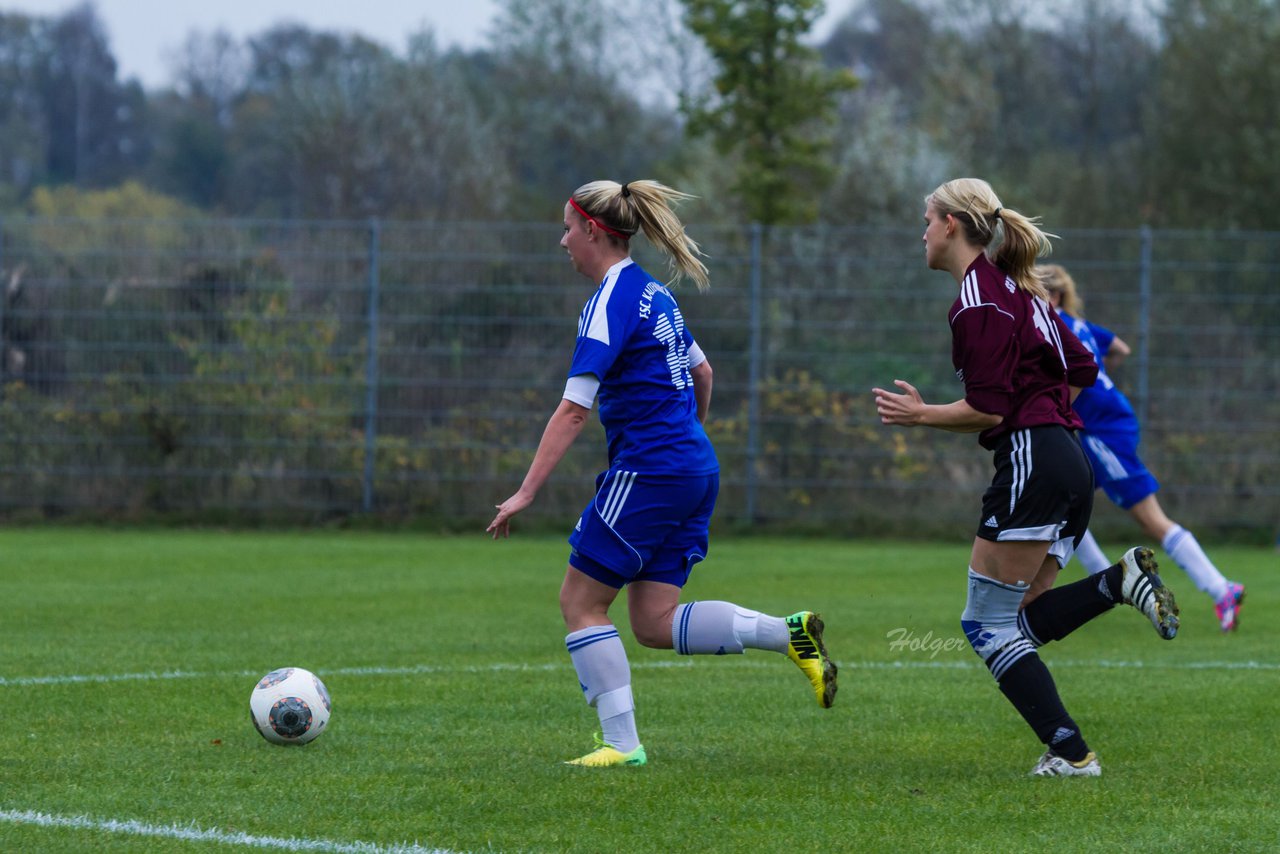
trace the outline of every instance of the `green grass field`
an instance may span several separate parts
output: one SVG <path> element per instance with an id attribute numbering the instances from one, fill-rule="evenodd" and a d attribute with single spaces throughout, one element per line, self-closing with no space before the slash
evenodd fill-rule
<path id="1" fill-rule="evenodd" d="M 1280 754 L 1273 724 L 1280 667 L 1277 554 L 1262 549 L 1212 548 L 1219 565 L 1250 588 L 1241 631 L 1221 636 L 1210 604 L 1166 558 L 1164 575 L 1183 606 L 1183 633 L 1163 643 L 1137 611 L 1121 607 L 1043 652 L 1067 704 L 1104 764 L 1100 779 L 1034 780 L 1026 774 L 1042 750 L 958 633 L 967 545 L 720 538 L 690 584 L 685 599 L 724 598 L 777 615 L 811 607 L 825 614 L 829 648 L 843 670 L 836 708 L 820 710 L 798 670 L 775 654 L 688 658 L 640 647 L 627 637 L 647 767 L 586 772 L 559 764 L 590 749 L 595 715 L 583 702 L 565 649 L 556 600 L 567 551 L 560 538 L 437 537 L 403 533 L 124 531 L 50 528 L 0 531 L 0 851 L 225 851 L 229 850 L 518 852 L 1019 851 L 1273 851 L 1280 847 Z M 327 682 L 335 704 L 329 731 L 305 748 L 266 744 L 249 722 L 248 697 L 259 675 L 284 664 L 311 668 Z"/>

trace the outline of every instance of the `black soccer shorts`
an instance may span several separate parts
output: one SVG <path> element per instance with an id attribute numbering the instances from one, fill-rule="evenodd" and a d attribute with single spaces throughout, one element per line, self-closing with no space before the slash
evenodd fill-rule
<path id="1" fill-rule="evenodd" d="M 1088 528 L 1093 504 L 1094 484 L 1092 468 L 1074 432 L 1056 424 L 1016 430 L 1006 436 L 994 454 L 995 477 L 984 494 L 977 536 L 990 541 L 1041 541 L 1056 544 L 1064 540 L 1071 540 L 1071 551 Z"/>

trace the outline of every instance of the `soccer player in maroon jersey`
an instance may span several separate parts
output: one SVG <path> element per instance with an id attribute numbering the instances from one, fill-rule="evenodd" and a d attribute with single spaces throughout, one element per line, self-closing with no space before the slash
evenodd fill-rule
<path id="1" fill-rule="evenodd" d="M 1035 649 L 1044 643 L 1061 639 L 1121 601 L 1143 611 L 1163 639 L 1176 635 L 1178 610 L 1172 594 L 1158 576 L 1152 550 L 1142 547 L 1129 548 L 1120 561 L 1098 575 L 1054 589 L 1054 581 L 1088 527 L 1094 489 L 1092 470 L 1075 433 L 1082 426 L 1070 403 L 1081 388 L 1092 385 L 1098 370 L 1093 358 L 1048 304 L 1046 292 L 1033 270 L 1037 257 L 1050 250 L 1049 238 L 1032 219 L 1005 207 L 985 180 L 966 178 L 945 182 L 926 198 L 924 243 L 927 266 L 951 273 L 961 290 L 948 315 L 952 333 L 952 359 L 965 396 L 949 404 L 927 404 L 911 384 L 895 379 L 899 392 L 874 388 L 877 411 L 886 425 L 923 426 L 978 435 L 979 444 L 994 453 L 995 476 L 985 493 L 968 569 L 968 597 L 960 626 L 1008 698 L 1047 749 L 1031 772 L 1035 776 L 1099 776 L 1101 766 L 1061 701 L 1053 679 Z"/>

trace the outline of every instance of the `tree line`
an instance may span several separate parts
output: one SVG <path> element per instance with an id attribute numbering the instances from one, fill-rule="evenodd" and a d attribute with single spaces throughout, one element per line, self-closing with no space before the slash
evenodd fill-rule
<path id="1" fill-rule="evenodd" d="M 622 10 L 601 0 L 501 0 L 486 43 L 474 50 L 443 49 L 430 29 L 408 34 L 402 49 L 354 36 L 283 24 L 239 40 L 224 32 L 192 32 L 179 50 L 170 83 L 154 91 L 121 76 L 99 15 L 90 2 L 55 17 L 0 12 L 0 212 L 45 214 L 189 215 L 317 219 L 538 220 L 556 218 L 566 193 L 589 179 L 655 177 L 699 195 L 695 217 L 714 222 L 897 224 L 918 221 L 923 194 L 945 178 L 969 173 L 990 179 L 1009 204 L 1059 226 L 1280 230 L 1280 211 L 1269 199 L 1280 180 L 1280 123 L 1274 119 L 1280 93 L 1280 2 L 1276 0 L 1169 0 L 1130 7 L 1107 0 L 862 0 L 820 41 L 811 34 L 820 0 L 665 0 Z"/>

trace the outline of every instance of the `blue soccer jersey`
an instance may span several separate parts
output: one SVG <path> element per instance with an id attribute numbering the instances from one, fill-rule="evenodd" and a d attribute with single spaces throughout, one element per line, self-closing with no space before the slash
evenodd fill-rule
<path id="1" fill-rule="evenodd" d="M 587 302 L 580 315 L 576 345 L 568 376 L 592 374 L 599 379 L 599 416 L 606 433 L 610 467 L 655 474 L 709 475 L 720 470 L 713 447 L 696 415 L 696 404 L 688 354 L 693 341 L 672 293 L 629 258 L 611 267 L 596 293 Z"/>
<path id="2" fill-rule="evenodd" d="M 1073 403 L 1073 407 L 1083 422 L 1085 431 L 1138 430 L 1138 425 L 1135 413 L 1128 399 L 1115 385 L 1106 372 L 1103 358 L 1116 335 L 1105 328 L 1068 314 L 1059 308 L 1058 314 L 1077 337 L 1093 355 L 1098 367 L 1098 378 L 1093 386 L 1082 390 Z"/>

